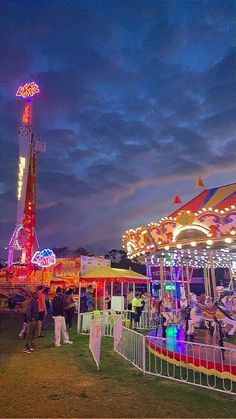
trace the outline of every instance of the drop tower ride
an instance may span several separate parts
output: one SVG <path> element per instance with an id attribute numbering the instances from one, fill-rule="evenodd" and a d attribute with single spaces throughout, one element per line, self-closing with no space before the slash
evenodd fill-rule
<path id="1" fill-rule="evenodd" d="M 8 267 L 12 266 L 13 263 L 14 251 L 20 251 L 20 262 L 29 265 L 32 257 L 35 251 L 36 235 L 36 198 L 37 154 L 46 152 L 46 145 L 35 138 L 33 131 L 33 101 L 36 95 L 40 92 L 39 87 L 36 83 L 31 82 L 17 88 L 16 96 L 24 99 L 24 107 L 22 116 L 18 131 L 19 149 L 18 171 L 17 190 L 17 216 L 16 225 L 13 234 L 9 243 L 8 254 Z"/>

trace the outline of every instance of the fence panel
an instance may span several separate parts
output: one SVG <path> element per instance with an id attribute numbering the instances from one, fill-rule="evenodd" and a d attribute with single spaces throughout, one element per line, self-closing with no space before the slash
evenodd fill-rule
<path id="1" fill-rule="evenodd" d="M 159 376 L 177 381 L 194 385 L 229 394 L 236 395 L 236 351 L 234 348 L 209 345 L 190 342 L 180 341 L 170 338 L 164 338 L 152 336 L 144 336 L 132 330 L 122 326 L 121 321 L 115 323 L 114 332 L 114 350 L 134 365 L 145 373 L 155 376 Z"/>
<path id="2" fill-rule="evenodd" d="M 123 326 L 128 327 L 130 326 L 130 312 L 126 311 L 118 312 L 118 313 L 110 311 L 101 311 L 99 317 L 97 314 L 96 318 L 101 318 L 103 325 L 103 335 L 106 336 L 113 337 L 114 333 L 114 324 L 117 318 L 121 316 Z M 94 316 L 92 311 L 87 313 L 78 313 L 77 326 L 77 334 L 89 334 L 90 330 L 90 324 Z M 150 317 L 150 313 L 143 311 L 140 320 L 138 324 L 138 329 L 143 330 L 148 330 L 155 329 L 157 324 L 157 320 L 154 316 Z"/>
<path id="3" fill-rule="evenodd" d="M 163 377 L 215 390 L 236 395 L 236 350 L 228 347 L 222 347 L 204 344 L 189 342 L 175 340 L 175 339 L 150 336 L 145 336 L 146 348 L 146 373 Z"/>
<path id="4" fill-rule="evenodd" d="M 93 357 L 98 369 L 99 369 L 100 365 L 101 344 L 102 332 L 102 330 L 101 323 L 96 321 L 94 318 L 91 322 L 90 329 L 89 348 L 93 356 Z"/>
<path id="5" fill-rule="evenodd" d="M 114 350 L 117 352 L 139 369 L 143 371 L 145 370 L 145 338 L 146 337 L 135 331 L 122 326 L 119 320 L 115 323 L 114 334 Z"/>

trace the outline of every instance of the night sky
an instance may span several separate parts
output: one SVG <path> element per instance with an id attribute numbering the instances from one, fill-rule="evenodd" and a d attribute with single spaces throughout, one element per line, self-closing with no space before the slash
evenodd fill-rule
<path id="1" fill-rule="evenodd" d="M 83 246 L 100 255 L 114 247 L 120 248 L 122 235 L 126 229 L 155 221 L 173 211 L 172 198 L 178 193 L 184 202 L 195 195 L 194 185 L 200 174 L 208 188 L 234 182 L 236 157 L 235 128 L 236 112 L 235 1 L 158 1 L 126 0 L 48 1 L 0 0 L 1 51 L 0 56 L 1 154 L 0 191 L 2 200 L 1 231 L 1 250 L 7 245 L 16 223 L 16 189 L 18 148 L 17 127 L 22 113 L 23 101 L 14 97 L 17 86 L 31 80 L 39 82 L 41 92 L 34 102 L 34 127 L 42 142 L 47 142 L 47 153 L 38 157 L 37 231 L 41 248 L 67 245 L 73 248 Z"/>

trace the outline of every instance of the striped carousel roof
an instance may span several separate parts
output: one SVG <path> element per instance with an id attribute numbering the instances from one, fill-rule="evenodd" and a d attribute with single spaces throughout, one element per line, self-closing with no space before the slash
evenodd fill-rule
<path id="1" fill-rule="evenodd" d="M 178 213 L 184 210 L 187 211 L 196 212 L 204 208 L 220 209 L 219 210 L 226 208 L 230 208 L 231 204 L 236 206 L 236 183 L 227 185 L 223 186 L 204 190 L 198 195 L 171 214 L 169 215 L 173 217 L 178 216 Z"/>

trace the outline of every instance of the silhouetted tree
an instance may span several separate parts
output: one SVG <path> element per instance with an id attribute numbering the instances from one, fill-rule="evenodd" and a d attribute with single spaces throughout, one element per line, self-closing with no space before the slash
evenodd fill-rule
<path id="1" fill-rule="evenodd" d="M 63 246 L 65 247 L 55 247 L 52 249 L 55 254 L 57 258 L 69 257 L 71 252 L 70 251 L 68 246 Z"/>
<path id="2" fill-rule="evenodd" d="M 75 257 L 78 257 L 83 255 L 84 256 L 89 256 L 90 254 L 90 253 L 87 249 L 82 247 L 78 247 L 73 253 Z"/>

